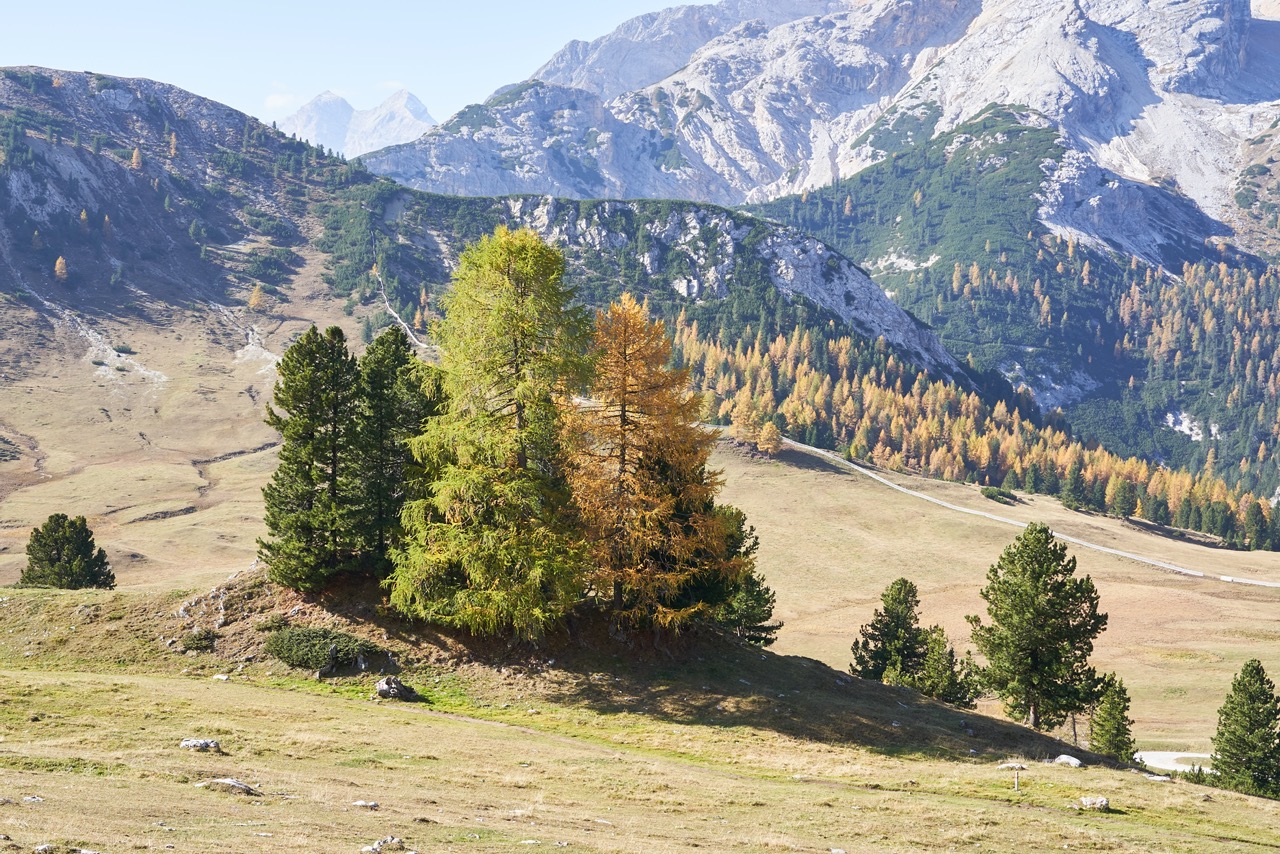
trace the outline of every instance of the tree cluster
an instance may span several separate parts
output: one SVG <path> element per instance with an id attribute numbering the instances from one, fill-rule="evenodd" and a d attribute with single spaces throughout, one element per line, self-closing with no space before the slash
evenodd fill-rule
<path id="1" fill-rule="evenodd" d="M 698 425 L 700 400 L 688 393 L 688 373 L 668 367 L 673 352 L 663 323 L 650 321 L 647 307 L 625 294 L 591 321 L 564 281 L 564 258 L 531 232 L 500 229 L 463 252 L 434 334 L 441 361 L 431 393 L 401 379 L 411 361 L 405 341 L 393 356 L 377 357 L 384 334 L 355 366 L 337 329 L 305 334 L 282 360 L 275 404 L 290 416 L 268 415 L 284 438 L 279 471 L 266 492 L 269 526 L 275 539 L 262 545 L 274 579 L 298 589 L 317 590 L 338 572 L 386 567 L 391 605 L 406 615 L 478 633 L 537 639 L 579 607 L 599 607 L 618 625 L 676 631 L 695 620 L 715 622 L 753 643 L 768 643 L 779 626 L 771 621 L 773 595 L 754 572 L 755 536 L 741 511 L 715 502 L 722 481 L 708 464 L 715 436 Z"/>
<path id="2" fill-rule="evenodd" d="M 334 325 L 322 333 L 313 326 L 286 350 L 279 365 L 272 406 L 268 407 L 267 423 L 282 434 L 279 464 L 264 492 L 268 538 L 259 541 L 260 554 L 275 582 L 300 590 L 319 590 L 340 572 L 361 572 L 384 578 L 390 570 L 390 551 L 401 535 L 399 516 L 405 497 L 412 459 L 405 443 L 441 405 L 434 371 L 413 356 L 407 336 L 397 327 L 390 328 L 376 339 L 358 361 L 349 353 L 343 331 Z"/>

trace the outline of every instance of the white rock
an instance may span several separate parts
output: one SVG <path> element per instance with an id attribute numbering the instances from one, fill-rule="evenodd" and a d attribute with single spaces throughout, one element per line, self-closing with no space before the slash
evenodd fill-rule
<path id="1" fill-rule="evenodd" d="M 180 748 L 204 752 L 210 752 L 221 753 L 220 743 L 216 740 L 192 738 L 184 738 L 180 744 Z"/>
<path id="2" fill-rule="evenodd" d="M 1109 810 L 1109 802 L 1108 798 L 1100 796 L 1096 797 L 1085 796 L 1080 799 L 1081 804 L 1084 809 L 1103 811 Z"/>
<path id="3" fill-rule="evenodd" d="M 353 807 L 368 809 L 372 811 L 380 809 L 379 803 L 375 801 L 370 801 L 358 800 L 351 803 Z"/>
<path id="4" fill-rule="evenodd" d="M 1014 762 L 1006 762 L 997 766 L 997 770 L 1014 770 L 1018 771 L 1023 770 L 1027 770 L 1027 766 L 1023 764 Z"/>
<path id="5" fill-rule="evenodd" d="M 1069 755 L 1063 754 L 1052 760 L 1052 764 L 1064 765 L 1066 766 L 1075 768 L 1082 767 L 1083 763 L 1078 759 Z"/>

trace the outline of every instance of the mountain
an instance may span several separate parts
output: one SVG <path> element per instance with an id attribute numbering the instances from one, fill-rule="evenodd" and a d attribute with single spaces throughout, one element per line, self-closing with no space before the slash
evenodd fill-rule
<path id="1" fill-rule="evenodd" d="M 1277 413 L 1265 354 L 1280 332 L 1265 305 L 1280 274 L 1265 261 L 1280 254 L 1280 11 L 1275 3 L 1238 0 L 945 0 L 935 3 L 872 0 L 854 3 L 779 4 L 756 13 L 737 3 L 678 8 L 637 18 L 594 43 L 573 43 L 526 81 L 458 114 L 416 142 L 370 154 L 369 167 L 407 185 L 456 193 L 547 192 L 578 198 L 671 197 L 735 205 L 818 238 L 860 265 L 899 303 L 932 326 L 951 351 L 1029 391 L 1046 412 L 1061 406 L 1080 436 L 1169 466 L 1213 467 L 1232 482 L 1270 494 L 1280 483 L 1271 425 Z"/>
<path id="2" fill-rule="evenodd" d="M 134 556 L 124 568 L 138 578 L 216 556 L 252 560 L 252 540 L 236 534 L 261 524 L 259 492 L 276 436 L 261 421 L 280 353 L 310 324 L 340 324 L 357 347 L 390 322 L 420 323 L 435 312 L 461 249 L 500 224 L 533 227 L 566 253 L 571 280 L 586 303 L 596 306 L 628 287 L 674 323 L 684 311 L 711 333 L 776 337 L 809 331 L 816 341 L 853 336 L 871 364 L 887 360 L 971 387 L 970 377 L 929 330 L 893 302 L 853 263 L 809 235 L 738 212 L 689 202 L 584 203 L 544 197 L 461 199 L 410 191 L 224 106 L 163 83 L 38 68 L 0 68 L 0 513 L 0 573 L 16 573 L 22 550 L 17 540 L 50 513 L 72 509 L 96 519 L 95 528 Z"/>
<path id="3" fill-rule="evenodd" d="M 582 197 L 674 197 L 728 204 L 763 201 L 850 176 L 881 160 L 902 141 L 930 138 L 972 119 L 990 104 L 1020 106 L 1056 127 L 1069 156 L 1063 170 L 1043 178 L 1044 222 L 1156 260 L 1169 234 L 1148 224 L 1171 216 L 1193 227 L 1192 240 L 1226 233 L 1238 218 L 1232 187 L 1247 166 L 1247 142 L 1271 124 L 1280 94 L 1280 22 L 1253 18 L 1248 0 L 1033 0 L 947 0 L 926 4 L 894 0 L 864 2 L 734 3 L 677 8 L 636 18 L 596 42 L 570 44 L 525 83 L 465 110 L 414 143 L 379 152 L 368 160 L 373 170 L 422 189 L 456 193 L 551 192 Z M 915 117 L 895 135 L 883 132 L 903 116 Z"/>
<path id="4" fill-rule="evenodd" d="M 418 98 L 406 90 L 399 90 L 373 109 L 356 110 L 343 98 L 329 91 L 324 92 L 278 123 L 279 128 L 284 132 L 348 157 L 357 157 L 368 152 L 414 140 L 437 124 Z"/>

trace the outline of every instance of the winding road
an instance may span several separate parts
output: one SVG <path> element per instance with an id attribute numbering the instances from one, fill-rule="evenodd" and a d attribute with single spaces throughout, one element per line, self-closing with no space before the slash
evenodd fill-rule
<path id="1" fill-rule="evenodd" d="M 1025 523 L 995 514 L 960 506 L 913 490 L 887 479 L 869 468 L 853 463 L 837 454 L 783 438 L 784 444 L 806 453 L 822 457 L 844 468 L 866 476 L 892 489 L 953 511 L 990 520 L 1019 528 L 1026 528 Z M 1120 557 L 1178 574 L 1215 581 L 1279 589 L 1280 582 L 1234 576 L 1214 575 L 1168 562 L 1100 545 L 1054 531 L 1055 538 L 1084 548 Z"/>

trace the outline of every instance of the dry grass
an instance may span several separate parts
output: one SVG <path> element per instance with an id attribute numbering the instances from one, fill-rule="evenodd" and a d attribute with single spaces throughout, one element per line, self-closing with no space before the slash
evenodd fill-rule
<path id="1" fill-rule="evenodd" d="M 761 537 L 760 565 L 778 596 L 778 613 L 787 623 L 775 649 L 816 658 L 838 668 L 848 667 L 850 643 L 878 603 L 880 593 L 895 577 L 907 576 L 920 587 L 923 621 L 942 624 L 954 641 L 968 642 L 967 614 L 985 613 L 979 594 L 987 569 L 1018 532 L 1014 527 L 958 513 L 906 496 L 868 479 L 795 451 L 776 462 L 753 460 L 723 446 L 714 461 L 727 472 L 724 499 L 743 508 Z M 1280 673 L 1280 632 L 1273 631 L 1280 591 L 1181 577 L 1129 560 L 1075 547 L 1080 570 L 1093 576 L 1111 621 L 1096 645 L 1095 664 L 1123 676 L 1132 698 L 1136 734 L 1141 747 L 1207 752 L 1219 705 L 1242 661 L 1255 656 Z M 1044 521 L 1054 529 L 1086 540 L 1217 574 L 1280 579 L 1280 554 L 1235 552 L 1190 545 L 1151 534 L 1110 519 L 1067 511 L 1055 500 L 1030 495 L 1018 506 L 995 505 L 972 487 L 913 478 L 899 478 L 910 487 L 953 503 L 1025 521 Z"/>

